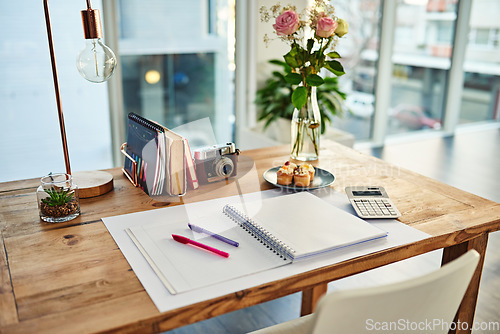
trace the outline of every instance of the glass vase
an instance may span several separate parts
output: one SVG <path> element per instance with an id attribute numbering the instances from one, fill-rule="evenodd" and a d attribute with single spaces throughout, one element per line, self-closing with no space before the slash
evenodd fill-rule
<path id="1" fill-rule="evenodd" d="M 307 102 L 300 110 L 295 109 L 292 117 L 291 126 L 291 158 L 302 161 L 309 161 L 318 159 L 320 143 L 321 118 L 317 101 L 317 96 L 316 87 L 307 87 Z"/>
<path id="2" fill-rule="evenodd" d="M 72 176 L 68 174 L 60 173 L 58 174 L 50 174 L 41 178 L 41 183 L 37 190 L 37 197 L 39 213 L 40 218 L 44 221 L 53 223 L 69 221 L 77 217 L 80 213 L 80 207 L 78 187 L 77 185 L 73 183 Z"/>

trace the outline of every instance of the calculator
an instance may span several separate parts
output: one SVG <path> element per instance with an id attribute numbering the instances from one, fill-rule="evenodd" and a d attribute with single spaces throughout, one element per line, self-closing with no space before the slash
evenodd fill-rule
<path id="1" fill-rule="evenodd" d="M 357 215 L 362 218 L 397 218 L 401 216 L 401 214 L 389 198 L 384 188 L 379 186 L 357 186 L 353 187 L 346 187 L 345 190 L 348 197 Z"/>

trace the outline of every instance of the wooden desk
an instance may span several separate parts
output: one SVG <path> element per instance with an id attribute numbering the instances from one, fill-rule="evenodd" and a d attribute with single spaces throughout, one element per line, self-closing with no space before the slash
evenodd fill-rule
<path id="1" fill-rule="evenodd" d="M 45 332 L 158 332 L 168 330 L 297 292 L 303 291 L 302 313 L 306 314 L 312 311 L 318 297 L 325 292 L 327 282 L 335 280 L 444 247 L 443 264 L 474 247 L 483 256 L 458 314 L 460 321 L 471 322 L 473 318 L 486 247 L 489 233 L 500 229 L 500 204 L 473 195 L 334 143 L 324 141 L 322 145 L 320 158 L 317 165 L 332 172 L 337 178 L 332 187 L 342 192 L 346 185 L 372 184 L 384 186 L 402 214 L 401 221 L 415 228 L 430 234 L 431 238 L 329 266 L 164 313 L 159 313 L 100 219 L 107 216 L 129 213 L 213 198 L 234 195 L 239 191 L 247 192 L 272 188 L 261 176 L 266 169 L 280 164 L 288 159 L 288 146 L 284 146 L 243 152 L 239 171 L 248 171 L 254 161 L 258 173 L 241 173 L 236 192 L 233 179 L 223 188 L 221 183 L 208 185 L 191 192 L 181 200 L 173 199 L 169 202 L 154 201 L 129 183 L 118 168 L 109 170 L 115 177 L 114 191 L 100 197 L 81 200 L 82 215 L 73 221 L 55 224 L 45 223 L 39 220 L 35 192 L 39 179 L 0 183 L 0 332 L 10 333 Z"/>

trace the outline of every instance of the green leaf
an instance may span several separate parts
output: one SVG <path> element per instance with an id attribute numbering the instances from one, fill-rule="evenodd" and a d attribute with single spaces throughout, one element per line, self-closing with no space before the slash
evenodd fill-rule
<path id="1" fill-rule="evenodd" d="M 285 55 L 284 56 L 285 61 L 290 67 L 295 68 L 299 67 L 301 66 L 297 58 L 297 53 L 295 49 L 292 49 L 290 52 Z"/>
<path id="2" fill-rule="evenodd" d="M 329 61 L 325 62 L 325 68 L 334 74 L 338 76 L 345 74 L 343 67 L 340 62 L 339 62 L 335 60 L 331 60 L 333 61 Z"/>
<path id="3" fill-rule="evenodd" d="M 316 50 L 313 55 L 316 60 L 318 67 L 319 65 L 318 72 L 319 70 L 319 69 L 324 66 L 325 59 L 325 55 L 319 50 Z"/>
<path id="4" fill-rule="evenodd" d="M 337 87 L 338 83 L 338 81 L 337 77 L 328 77 L 328 76 L 324 78 L 325 83 Z"/>
<path id="5" fill-rule="evenodd" d="M 276 71 L 274 71 L 273 70 L 272 75 L 275 77 L 279 79 L 284 79 L 284 75 L 280 72 Z"/>
<path id="6" fill-rule="evenodd" d="M 73 193 L 69 193 L 69 189 L 65 190 L 47 189 L 43 190 L 50 196 L 47 198 L 41 199 L 42 202 L 50 206 L 56 206 L 63 205 L 70 201 L 71 201 L 72 197 L 73 197 Z"/>
<path id="7" fill-rule="evenodd" d="M 280 60 L 274 59 L 273 60 L 269 60 L 269 63 L 277 65 L 282 66 L 284 67 L 286 64 L 286 63 Z"/>
<path id="8" fill-rule="evenodd" d="M 294 44 L 291 49 L 290 52 L 285 55 L 284 56 L 285 61 L 289 66 L 293 68 L 297 68 L 303 66 L 304 64 L 304 53 L 306 53 L 306 51 L 301 47 L 297 44 Z"/>
<path id="9" fill-rule="evenodd" d="M 295 56 L 288 54 L 287 53 L 284 57 L 285 60 L 289 66 L 293 68 L 297 68 L 300 67 L 300 66 L 295 57 Z"/>
<path id="10" fill-rule="evenodd" d="M 292 102 L 295 108 L 300 109 L 306 104 L 307 100 L 307 89 L 304 87 L 297 87 L 294 91 L 292 95 Z"/>
<path id="11" fill-rule="evenodd" d="M 314 41 L 311 37 L 309 40 L 308 38 L 307 45 L 307 51 L 310 53 L 314 45 Z"/>
<path id="12" fill-rule="evenodd" d="M 289 83 L 295 85 L 297 85 L 301 83 L 302 81 L 302 77 L 300 74 L 296 73 L 290 73 L 285 76 L 285 80 Z"/>
<path id="13" fill-rule="evenodd" d="M 285 62 L 281 60 L 275 59 L 271 60 L 270 59 L 269 63 L 279 66 L 283 67 L 285 73 L 291 73 L 291 67 Z"/>
<path id="14" fill-rule="evenodd" d="M 330 58 L 334 59 L 332 58 L 341 58 L 341 57 L 338 52 L 334 51 L 327 54 Z"/>
<path id="15" fill-rule="evenodd" d="M 306 77 L 306 83 L 310 85 L 311 86 L 319 86 L 323 84 L 324 82 L 323 78 L 316 74 L 311 74 Z"/>

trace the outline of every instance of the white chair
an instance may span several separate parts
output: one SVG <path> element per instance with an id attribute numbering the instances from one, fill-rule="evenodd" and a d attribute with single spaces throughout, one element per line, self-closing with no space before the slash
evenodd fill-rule
<path id="1" fill-rule="evenodd" d="M 314 313 L 303 317 L 256 331 L 252 334 L 284 333 L 288 334 L 303 333 L 324 334 L 391 333 L 448 333 L 449 326 L 453 326 L 453 321 L 479 260 L 479 254 L 475 250 L 471 250 L 462 256 L 431 273 L 401 282 L 382 286 L 332 292 L 321 298 Z"/>

